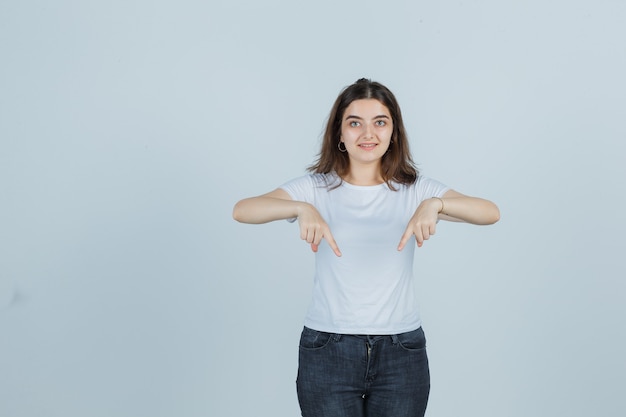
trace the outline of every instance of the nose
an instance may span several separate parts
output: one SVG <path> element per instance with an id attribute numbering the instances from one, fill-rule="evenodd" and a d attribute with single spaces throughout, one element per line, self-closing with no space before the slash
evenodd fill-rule
<path id="1" fill-rule="evenodd" d="M 373 136 L 373 128 L 371 124 L 367 123 L 365 126 L 364 137 L 368 138 L 372 138 Z"/>

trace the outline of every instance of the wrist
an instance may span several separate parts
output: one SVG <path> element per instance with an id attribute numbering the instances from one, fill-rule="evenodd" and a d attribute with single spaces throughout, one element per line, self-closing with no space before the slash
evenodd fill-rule
<path id="1" fill-rule="evenodd" d="M 431 200 L 435 200 L 436 202 L 435 207 L 438 209 L 437 213 L 440 214 L 445 214 L 444 212 L 445 206 L 444 201 L 442 198 L 438 197 L 432 197 Z"/>
<path id="2" fill-rule="evenodd" d="M 300 217 L 311 205 L 309 203 L 298 201 L 295 205 L 296 217 Z"/>

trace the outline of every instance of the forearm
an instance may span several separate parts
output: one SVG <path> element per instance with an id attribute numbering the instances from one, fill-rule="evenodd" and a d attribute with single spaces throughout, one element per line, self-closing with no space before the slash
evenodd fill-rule
<path id="1" fill-rule="evenodd" d="M 461 221 L 478 225 L 487 225 L 492 224 L 498 221 L 500 217 L 500 213 L 498 208 L 493 202 L 481 198 L 465 196 L 453 197 L 444 197 L 440 199 L 436 198 L 430 200 L 435 200 L 431 203 L 435 206 L 439 213 L 439 217 L 444 220 Z"/>
<path id="2" fill-rule="evenodd" d="M 277 220 L 294 218 L 298 217 L 303 205 L 308 204 L 302 202 L 271 197 L 259 196 L 244 199 L 238 202 L 233 209 L 233 217 L 236 221 L 244 223 L 255 224 L 265 223 Z"/>

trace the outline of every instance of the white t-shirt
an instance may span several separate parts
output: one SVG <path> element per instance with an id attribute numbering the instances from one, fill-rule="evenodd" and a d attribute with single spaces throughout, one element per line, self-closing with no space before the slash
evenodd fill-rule
<path id="1" fill-rule="evenodd" d="M 308 202 L 316 208 L 327 223 L 342 253 L 338 258 L 326 242 L 322 241 L 316 254 L 316 266 L 312 299 L 304 325 L 315 330 L 343 334 L 396 334 L 416 330 L 421 324 L 413 282 L 413 262 L 416 240 L 412 238 L 402 251 L 398 251 L 397 247 L 410 219 L 421 201 L 433 197 L 441 197 L 449 188 L 437 181 L 422 176 L 412 185 L 393 184 L 397 191 L 393 191 L 385 184 L 370 186 L 357 186 L 344 182 L 337 188 L 330 189 L 327 184 L 336 184 L 337 176 L 330 174 L 310 174 L 290 181 L 281 186 L 294 200 Z"/>

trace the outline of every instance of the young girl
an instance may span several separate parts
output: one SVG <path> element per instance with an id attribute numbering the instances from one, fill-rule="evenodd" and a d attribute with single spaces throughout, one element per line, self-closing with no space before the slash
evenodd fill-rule
<path id="1" fill-rule="evenodd" d="M 232 215 L 237 221 L 256 224 L 285 219 L 299 222 L 300 237 L 310 245 L 316 257 L 313 295 L 300 340 L 297 386 L 298 399 L 303 417 L 415 417 L 424 415 L 430 388 L 430 381 L 425 342 L 413 287 L 413 259 L 415 244 L 419 247 L 434 234 L 439 219 L 486 225 L 499 220 L 499 209 L 491 201 L 464 195 L 432 179 L 419 175 L 412 160 L 399 106 L 393 94 L 382 84 L 361 78 L 340 93 L 330 113 L 318 161 L 308 169 L 312 173 L 290 181 L 270 193 L 238 201 Z"/>

